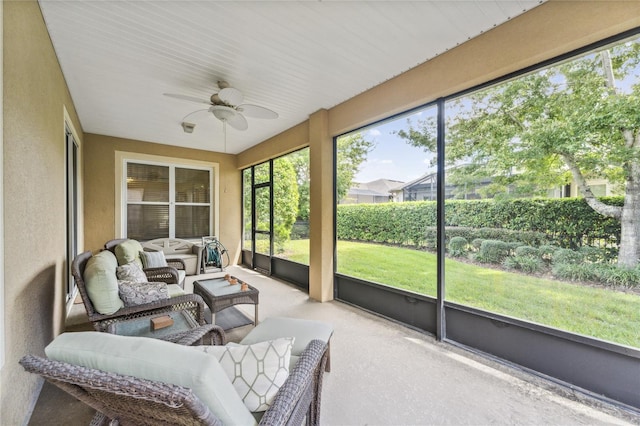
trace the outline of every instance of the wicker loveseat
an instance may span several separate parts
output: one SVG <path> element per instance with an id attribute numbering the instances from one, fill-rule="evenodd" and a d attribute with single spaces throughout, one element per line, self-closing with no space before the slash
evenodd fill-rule
<path id="1" fill-rule="evenodd" d="M 267 411 L 251 412 L 216 358 L 203 351 L 207 347 L 190 347 L 148 338 L 120 336 L 94 332 L 62 333 L 45 350 L 47 358 L 28 355 L 20 360 L 21 365 L 28 371 L 39 375 L 97 410 L 92 425 L 114 424 L 127 425 L 156 425 L 160 424 L 215 425 L 231 424 L 238 425 L 302 425 L 306 421 L 307 425 L 319 425 L 321 388 L 326 354 L 326 343 L 319 340 L 312 340 L 298 358 L 294 359 L 280 385 L 271 396 Z"/>
<path id="2" fill-rule="evenodd" d="M 76 256 L 72 263 L 72 272 L 87 313 L 89 320 L 97 331 L 106 331 L 109 325 L 113 323 L 139 317 L 154 315 L 174 310 L 187 310 L 199 324 L 204 325 L 205 321 L 204 310 L 206 305 L 200 296 L 193 294 L 186 294 L 178 285 L 177 271 L 172 267 L 145 269 L 145 273 L 149 282 L 164 282 L 168 284 L 170 298 L 138 305 L 115 307 L 106 311 L 97 307 L 89 294 L 86 283 L 85 276 L 87 265 L 93 256 L 91 252 L 87 251 Z M 115 280 L 116 271 L 114 267 L 113 271 L 103 271 L 103 274 L 112 273 Z M 97 256 L 106 254 L 102 253 Z"/>

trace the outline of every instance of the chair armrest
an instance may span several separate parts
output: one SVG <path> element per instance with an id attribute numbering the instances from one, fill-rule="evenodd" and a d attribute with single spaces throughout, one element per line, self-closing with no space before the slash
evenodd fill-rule
<path id="1" fill-rule="evenodd" d="M 97 331 L 106 332 L 110 324 L 135 318 L 145 317 L 172 311 L 183 310 L 189 311 L 198 324 L 203 325 L 206 323 L 204 315 L 205 303 L 203 299 L 198 295 L 194 294 L 187 294 L 140 305 L 125 307 L 110 315 L 96 314 L 89 318 Z"/>
<path id="2" fill-rule="evenodd" d="M 308 414 L 307 424 L 315 425 L 319 424 L 321 388 L 325 365 L 327 357 L 327 343 L 316 339 L 311 341 L 305 349 L 285 382 L 276 395 L 270 407 L 264 414 L 259 424 L 271 426 L 282 425 L 299 425 L 304 423 L 304 419 Z"/>
<path id="3" fill-rule="evenodd" d="M 194 244 L 192 247 L 192 253 L 197 255 L 197 266 L 196 273 L 199 274 L 203 272 L 203 268 L 202 264 L 203 260 L 203 254 L 204 246 L 199 244 Z"/>
<path id="4" fill-rule="evenodd" d="M 186 270 L 186 266 L 183 260 L 184 259 L 176 258 L 168 258 L 170 259 L 166 259 L 168 266 L 173 267 L 178 270 Z"/>
<path id="5" fill-rule="evenodd" d="M 169 338 L 163 339 L 178 344 L 188 346 L 192 346 L 200 344 L 211 345 L 215 345 L 217 346 L 226 344 L 226 336 L 224 331 L 220 326 L 209 324 L 205 324 L 191 330 L 170 335 Z"/>
<path id="6" fill-rule="evenodd" d="M 168 284 L 179 284 L 179 276 L 178 272 L 176 268 L 171 266 L 166 267 L 148 268 L 144 269 L 144 272 L 148 278 L 149 282 L 164 282 Z"/>

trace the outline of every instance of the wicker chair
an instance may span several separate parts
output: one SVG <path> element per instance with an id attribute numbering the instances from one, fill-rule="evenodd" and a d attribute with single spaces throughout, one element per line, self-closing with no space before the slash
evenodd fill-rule
<path id="1" fill-rule="evenodd" d="M 55 361 L 27 354 L 19 363 L 28 371 L 40 375 L 50 382 L 97 410 L 91 425 L 153 425 L 166 424 L 195 425 L 218 425 L 222 424 L 209 409 L 194 394 L 189 388 L 96 370 L 62 362 Z M 279 390 L 272 404 L 260 419 L 260 425 L 302 425 L 306 419 L 306 425 L 318 425 L 319 421 L 322 380 L 326 358 L 326 343 L 315 339 L 307 347 L 300 357 L 283 386 Z"/>
<path id="2" fill-rule="evenodd" d="M 200 296 L 193 294 L 187 294 L 136 306 L 124 307 L 112 314 L 102 314 L 97 311 L 88 295 L 83 276 L 87 263 L 92 256 L 92 252 L 88 251 L 77 255 L 72 264 L 72 273 L 84 304 L 89 320 L 97 331 L 105 332 L 110 324 L 119 321 L 149 316 L 176 310 L 185 310 L 191 313 L 194 319 L 201 325 L 205 325 L 205 318 L 204 314 L 205 304 Z M 172 266 L 164 268 L 152 268 L 144 270 L 148 279 L 155 282 L 160 281 L 170 284 L 178 284 L 176 271 Z"/>

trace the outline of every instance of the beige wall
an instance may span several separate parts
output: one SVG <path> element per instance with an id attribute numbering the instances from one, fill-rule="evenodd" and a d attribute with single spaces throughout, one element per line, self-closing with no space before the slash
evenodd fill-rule
<path id="1" fill-rule="evenodd" d="M 85 134 L 84 164 L 86 172 L 84 177 L 85 189 L 85 250 L 98 251 L 109 240 L 119 236 L 115 227 L 115 151 L 147 154 L 178 159 L 195 160 L 220 164 L 219 183 L 219 238 L 228 250 L 233 264 L 240 254 L 241 206 L 241 180 L 240 173 L 236 165 L 236 156 L 192 149 L 91 134 Z"/>
<path id="2" fill-rule="evenodd" d="M 75 128 L 83 134 L 37 3 L 33 1 L 4 2 L 3 19 L 4 34 L 3 51 L 3 133 L 4 256 L 5 363 L 0 374 L 0 425 L 18 425 L 24 422 L 41 383 L 37 376 L 25 372 L 17 362 L 24 354 L 43 354 L 43 349 L 62 329 L 65 315 L 66 229 L 64 107 L 68 110 Z"/>
<path id="3" fill-rule="evenodd" d="M 267 140 L 251 149 L 245 151 L 237 156 L 238 160 L 238 167 L 241 169 L 265 161 L 265 159 L 274 158 L 307 146 L 309 143 L 309 124 L 307 121 L 289 129 L 285 132 Z"/>
<path id="4" fill-rule="evenodd" d="M 640 26 L 640 1 L 573 1 L 551 0 L 516 18 L 433 59 L 328 110 L 327 131 L 329 136 L 325 143 L 331 144 L 331 138 L 396 114 L 519 70 L 630 29 Z M 310 128 L 307 121 L 281 134 L 240 154 L 238 167 L 245 167 L 282 154 L 282 147 L 288 147 L 292 139 L 302 140 Z M 325 239 L 333 239 L 323 231 L 319 238 L 311 238 L 310 245 L 311 257 L 319 261 L 310 270 L 310 295 L 331 294 L 327 289 L 332 286 L 332 277 L 326 271 L 332 267 L 333 260 Z M 332 187 L 333 173 L 316 173 L 312 172 L 312 195 L 310 215 L 310 227 L 323 229 L 327 216 L 333 212 L 333 205 L 324 198 L 321 202 L 313 199 L 315 185 L 325 188 Z M 314 158 L 314 149 L 324 151 L 324 147 L 310 145 L 310 156 Z M 319 167 L 326 167 L 325 162 L 318 162 Z"/>

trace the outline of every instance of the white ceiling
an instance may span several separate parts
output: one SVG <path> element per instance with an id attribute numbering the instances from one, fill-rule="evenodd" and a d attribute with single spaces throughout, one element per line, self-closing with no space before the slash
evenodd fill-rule
<path id="1" fill-rule="evenodd" d="M 227 127 L 226 152 L 238 153 L 307 119 L 310 114 L 322 108 L 330 108 L 452 48 L 540 4 L 540 0 L 340 1 L 79 1 L 40 0 L 41 9 L 82 125 L 85 132 L 221 152 L 225 150 L 222 123 L 205 110 L 191 115 L 185 120 L 197 124 L 193 134 L 184 134 L 181 124 L 186 115 L 208 106 L 163 96 L 167 93 L 181 94 L 206 100 L 217 91 L 216 81 L 225 80 L 245 94 L 245 103 L 260 105 L 276 111 L 280 118 L 273 120 L 247 118 L 250 127 L 244 132 Z"/>

